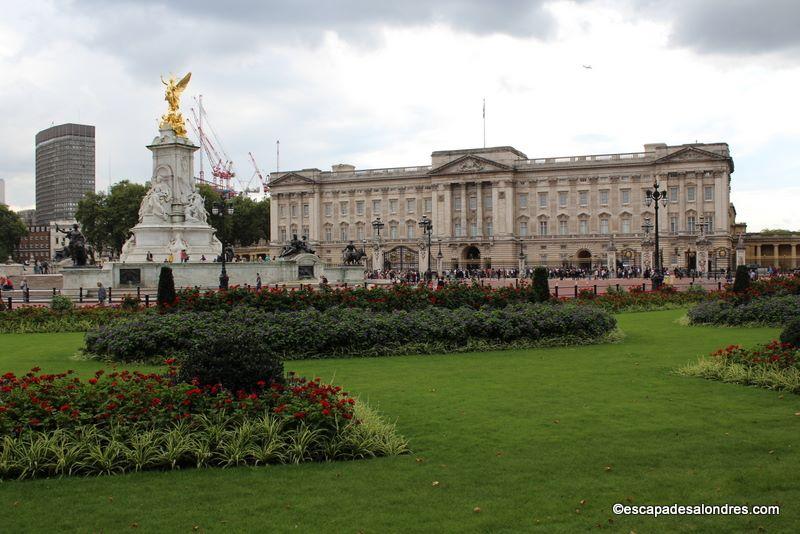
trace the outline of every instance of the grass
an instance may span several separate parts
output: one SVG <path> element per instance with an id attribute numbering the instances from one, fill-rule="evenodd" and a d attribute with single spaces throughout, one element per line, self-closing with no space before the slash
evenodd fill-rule
<path id="1" fill-rule="evenodd" d="M 0 522 L 4 530 L 17 532 L 46 530 L 117 531 L 136 526 L 145 531 L 190 531 L 244 532 L 257 530 L 281 532 L 574 532 L 602 527 L 611 531 L 663 532 L 752 531 L 762 527 L 770 532 L 794 532 L 800 521 L 800 488 L 795 477 L 799 470 L 800 396 L 676 375 L 672 370 L 720 346 L 735 343 L 749 346 L 777 337 L 778 329 L 687 327 L 675 322 L 685 312 L 673 310 L 617 316 L 626 336 L 619 344 L 432 356 L 288 362 L 289 367 L 301 373 L 331 379 L 370 402 L 385 418 L 396 419 L 398 432 L 408 438 L 414 453 L 409 456 L 352 462 L 136 474 L 114 477 L 39 480 L 0 483 Z M 0 336 L 0 370 L 24 371 L 35 364 L 50 372 L 70 367 L 88 374 L 97 364 L 69 360 L 80 344 L 80 334 L 38 335 Z M 781 516 L 634 517 L 613 516 L 611 506 L 617 502 L 637 504 L 781 504 Z"/>

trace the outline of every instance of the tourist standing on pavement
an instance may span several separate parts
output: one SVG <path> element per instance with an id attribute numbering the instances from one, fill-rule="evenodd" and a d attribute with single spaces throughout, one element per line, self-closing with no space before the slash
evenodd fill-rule
<path id="1" fill-rule="evenodd" d="M 106 289 L 101 282 L 97 282 L 98 292 L 98 302 L 100 305 L 104 305 L 106 298 L 107 294 L 107 290 Z"/>

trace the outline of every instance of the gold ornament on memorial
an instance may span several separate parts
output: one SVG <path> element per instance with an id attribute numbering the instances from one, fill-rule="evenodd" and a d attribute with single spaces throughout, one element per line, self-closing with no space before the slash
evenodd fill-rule
<path id="1" fill-rule="evenodd" d="M 171 75 L 166 82 L 161 76 L 162 83 L 166 86 L 165 95 L 165 100 L 168 104 L 168 112 L 161 117 L 160 126 L 161 129 L 172 129 L 178 137 L 186 137 L 186 130 L 183 116 L 180 111 L 180 98 L 182 93 L 188 84 L 191 77 L 191 72 L 188 72 L 181 80 L 176 82 L 177 78 Z"/>

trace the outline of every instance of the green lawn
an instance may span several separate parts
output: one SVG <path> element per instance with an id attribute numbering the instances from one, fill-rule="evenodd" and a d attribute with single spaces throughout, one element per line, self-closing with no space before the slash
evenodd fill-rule
<path id="1" fill-rule="evenodd" d="M 69 530 L 106 532 L 131 529 L 163 532 L 201 530 L 224 532 L 264 531 L 277 532 L 577 532 L 601 526 L 612 531 L 635 532 L 695 531 L 700 532 L 742 531 L 795 532 L 800 524 L 800 416 L 800 397 L 745 387 L 676 376 L 670 371 L 692 359 L 728 343 L 755 344 L 777 336 L 777 329 L 685 327 L 674 322 L 685 312 L 668 311 L 619 315 L 626 339 L 615 345 L 434 356 L 291 362 L 290 369 L 342 383 L 396 422 L 415 452 L 410 456 L 357 462 L 145 473 L 113 477 L 42 480 L 0 483 L 0 528 L 6 532 Z M 81 335 L 0 335 L 0 370 L 23 371 L 36 364 L 49 371 L 73 368 L 88 374 L 97 365 L 69 360 L 81 343 Z M 781 504 L 781 516 L 647 517 L 613 516 L 611 506 L 617 502 L 637 504 Z"/>

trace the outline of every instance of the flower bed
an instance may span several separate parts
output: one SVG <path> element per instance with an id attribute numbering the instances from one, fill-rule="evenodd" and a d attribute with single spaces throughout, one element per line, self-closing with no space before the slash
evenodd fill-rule
<path id="1" fill-rule="evenodd" d="M 0 378 L 0 478 L 23 478 L 54 475 L 122 472 L 131 470 L 213 466 L 329 460 L 404 453 L 408 444 L 371 410 L 357 402 L 339 387 L 290 375 L 285 381 L 269 383 L 261 381 L 254 390 L 232 392 L 219 386 L 179 382 L 176 368 L 171 367 L 167 376 L 126 371 L 109 373 L 98 371 L 93 378 L 83 382 L 70 372 L 52 375 L 37 373 L 37 368 L 20 378 L 9 372 Z"/>
<path id="2" fill-rule="evenodd" d="M 775 340 L 767 344 L 747 349 L 734 344 L 714 352 L 708 357 L 703 358 L 678 370 L 679 374 L 755 386 L 800 394 L 800 348 L 789 343 Z"/>
<path id="3" fill-rule="evenodd" d="M 42 306 L 26 306 L 0 312 L 0 333 L 72 332 L 86 331 L 92 328 L 135 314 L 139 310 L 122 307 L 98 306 L 84 306 L 71 309 L 56 310 Z"/>
<path id="4" fill-rule="evenodd" d="M 745 300 L 733 299 L 716 300 L 700 303 L 688 312 L 689 321 L 693 324 L 740 325 L 750 324 L 755 325 L 780 326 L 791 319 L 800 315 L 800 295 L 783 295 L 760 297 Z"/>
<path id="5" fill-rule="evenodd" d="M 566 342 L 599 341 L 614 330 L 617 322 L 610 314 L 598 308 L 568 305 L 516 304 L 497 309 L 445 308 L 429 307 L 414 311 L 374 312 L 368 310 L 337 307 L 322 311 L 307 309 L 294 312 L 265 312 L 246 307 L 238 307 L 228 312 L 178 312 L 164 315 L 144 314 L 87 332 L 85 347 L 87 353 L 118 361 L 138 361 L 174 356 L 189 362 L 196 353 L 205 359 L 209 348 L 221 350 L 219 339 L 234 347 L 229 358 L 215 357 L 214 365 L 223 368 L 227 362 L 248 359 L 297 359 L 423 353 L 462 350 L 474 342 L 490 342 L 499 347 L 516 341 L 537 342 L 553 341 Z"/>

